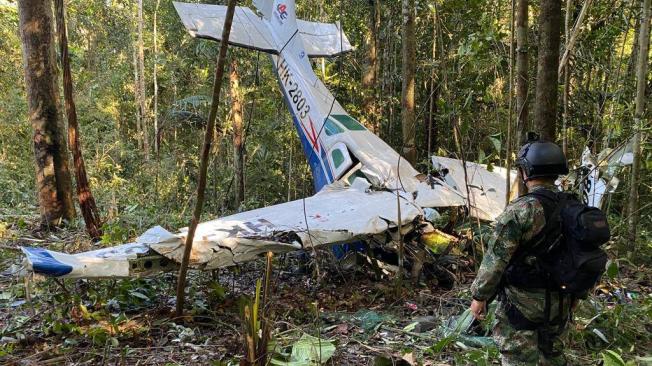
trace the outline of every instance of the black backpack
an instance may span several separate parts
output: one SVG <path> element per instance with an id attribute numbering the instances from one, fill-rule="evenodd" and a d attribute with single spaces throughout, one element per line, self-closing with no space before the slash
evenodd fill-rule
<path id="1" fill-rule="evenodd" d="M 546 218 L 546 227 L 528 243 L 517 250 L 505 273 L 507 284 L 526 289 L 531 288 L 544 288 L 554 292 L 582 297 L 597 284 L 605 270 L 607 259 L 605 251 L 601 247 L 610 240 L 610 232 L 606 215 L 597 208 L 588 206 L 580 201 L 572 194 L 551 191 L 546 189 L 540 189 L 527 194 L 536 198 L 543 206 Z M 537 258 L 534 261 L 526 258 Z"/>

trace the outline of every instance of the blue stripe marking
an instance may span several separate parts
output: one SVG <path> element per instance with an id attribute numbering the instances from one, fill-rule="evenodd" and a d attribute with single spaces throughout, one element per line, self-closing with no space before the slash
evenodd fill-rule
<path id="1" fill-rule="evenodd" d="M 278 74 L 278 71 L 275 64 L 272 59 L 273 68 L 282 93 L 283 98 L 292 116 L 294 124 L 300 138 L 304 152 L 313 175 L 313 184 L 316 192 L 320 191 L 324 186 L 333 182 L 332 174 L 329 169 L 328 161 L 325 157 L 323 166 L 319 155 L 313 151 L 312 145 L 304 133 L 301 125 L 297 117 L 293 111 L 284 87 Z M 327 156 L 321 145 L 322 157 Z M 319 135 L 319 129 L 317 132 Z"/>
<path id="2" fill-rule="evenodd" d="M 322 159 L 325 163 L 324 165 L 327 167 L 326 172 L 328 175 L 328 179 L 329 183 L 332 183 L 334 180 L 333 174 L 330 170 L 330 166 L 328 162 L 328 158 L 325 149 L 322 148 L 321 151 Z"/>
<path id="3" fill-rule="evenodd" d="M 298 132 L 306 158 L 308 159 L 308 163 L 311 168 L 313 176 L 313 181 L 314 187 L 316 192 L 326 185 L 330 183 L 329 179 L 327 174 L 322 167 L 322 165 L 318 155 L 313 152 L 312 144 L 311 143 L 302 131 L 302 128 L 299 121 L 294 115 L 292 115 L 294 124 Z"/>
<path id="4" fill-rule="evenodd" d="M 34 272 L 50 276 L 62 276 L 68 274 L 74 270 L 72 266 L 63 263 L 55 259 L 47 250 L 40 248 L 35 248 L 23 247 L 23 249 L 26 253 L 32 265 Z"/>
<path id="5" fill-rule="evenodd" d="M 284 101 L 292 116 L 295 127 L 299 135 L 305 155 L 307 159 L 313 175 L 313 180 L 314 188 L 316 192 L 320 191 L 324 186 L 334 182 L 333 174 L 330 170 L 330 166 L 328 162 L 328 158 L 325 150 L 321 147 L 321 157 L 324 162 L 323 166 L 318 155 L 314 152 L 311 144 L 305 135 L 298 119 L 292 110 L 290 102 L 285 92 L 287 90 L 283 87 L 276 65 L 271 55 L 270 57 Z M 363 242 L 354 242 L 354 243 L 339 245 L 333 245 L 332 250 L 338 259 L 344 258 L 345 253 L 352 250 L 356 250 L 361 252 L 365 250 L 366 246 Z M 320 131 L 317 131 L 318 135 Z"/>

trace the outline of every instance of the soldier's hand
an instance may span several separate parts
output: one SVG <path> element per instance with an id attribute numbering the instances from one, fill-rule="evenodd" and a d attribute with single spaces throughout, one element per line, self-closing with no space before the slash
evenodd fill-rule
<path id="1" fill-rule="evenodd" d="M 486 301 L 473 300 L 470 307 L 470 310 L 473 315 L 475 319 L 482 320 L 485 318 Z"/>

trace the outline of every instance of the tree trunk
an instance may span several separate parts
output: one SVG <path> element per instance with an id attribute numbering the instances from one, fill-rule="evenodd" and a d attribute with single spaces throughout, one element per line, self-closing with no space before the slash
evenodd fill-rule
<path id="1" fill-rule="evenodd" d="M 439 94 L 436 71 L 435 67 L 431 67 L 430 78 L 430 84 L 428 100 L 428 108 L 429 112 L 425 121 L 425 128 L 426 134 L 424 151 L 428 153 L 427 159 L 431 159 L 432 151 L 433 147 L 437 144 L 437 124 L 435 118 L 437 111 L 437 102 Z M 434 65 L 437 59 L 437 50 L 439 35 L 439 27 L 438 10 L 435 3 L 432 16 L 433 24 L 433 32 L 431 61 Z M 428 162 L 428 166 L 430 167 L 432 163 Z"/>
<path id="2" fill-rule="evenodd" d="M 563 70 L 567 64 L 571 55 L 576 42 L 584 19 L 593 0 L 586 0 L 584 3 L 573 28 L 572 32 L 570 32 L 570 13 L 572 4 L 572 0 L 567 0 L 566 14 L 565 19 L 565 48 L 558 67 L 559 75 Z"/>
<path id="3" fill-rule="evenodd" d="M 510 201 L 512 184 L 511 180 L 512 158 L 513 147 L 512 138 L 513 105 L 514 73 L 514 54 L 515 28 L 514 24 L 515 20 L 515 0 L 511 0 L 510 11 L 510 36 L 509 59 L 508 68 L 509 66 L 508 106 L 507 132 L 506 145 L 506 154 L 505 165 L 506 169 L 505 196 L 505 204 L 508 205 Z"/>
<path id="4" fill-rule="evenodd" d="M 556 141 L 558 82 L 559 53 L 561 24 L 561 0 L 541 0 L 540 4 L 538 54 L 535 117 L 536 129 L 544 140 L 551 141 Z"/>
<path id="5" fill-rule="evenodd" d="M 239 85 L 240 81 L 239 74 L 237 68 L 237 61 L 233 60 L 231 64 L 230 81 L 230 91 L 232 102 L 233 134 L 234 160 L 235 190 L 235 205 L 237 209 L 244 200 L 244 158 L 243 117 L 243 100 Z"/>
<path id="6" fill-rule="evenodd" d="M 158 119 L 158 80 L 157 75 L 158 59 L 157 20 L 158 16 L 158 12 L 160 5 L 160 0 L 157 0 L 153 20 L 153 47 L 154 59 L 153 74 L 154 94 L 153 98 L 154 108 L 153 112 L 154 134 L 154 150 L 157 155 L 159 154 L 160 141 Z"/>
<path id="7" fill-rule="evenodd" d="M 517 0 L 516 27 L 516 40 L 517 44 L 516 55 L 516 102 L 517 124 L 516 139 L 518 146 L 525 143 L 529 114 L 528 99 L 528 70 L 529 66 L 528 43 L 528 0 Z M 524 195 L 527 191 L 526 187 L 522 179 L 518 179 L 518 195 Z"/>
<path id="8" fill-rule="evenodd" d="M 565 155 L 567 155 L 568 135 L 568 124 L 569 104 L 570 88 L 569 84 L 570 80 L 570 68 L 564 66 L 563 69 L 564 76 L 563 99 L 563 114 L 562 137 L 562 149 Z M 568 51 L 570 35 L 571 17 L 571 13 L 573 6 L 573 0 L 566 0 L 565 24 L 564 29 L 566 47 L 565 48 L 565 55 Z"/>
<path id="9" fill-rule="evenodd" d="M 635 75 L 635 68 L 637 64 L 638 58 L 639 45 L 641 26 L 641 18 L 637 17 L 634 25 L 635 33 L 633 39 L 633 43 L 632 45 L 630 58 L 628 64 L 626 75 L 631 76 Z"/>
<path id="10" fill-rule="evenodd" d="M 371 0 L 370 9 L 370 14 L 368 17 L 368 28 L 364 36 L 364 40 L 367 51 L 367 61 L 362 79 L 362 83 L 364 95 L 363 102 L 363 108 L 364 118 L 368 127 L 377 135 L 379 131 L 377 109 L 377 100 L 376 93 L 378 81 L 378 33 L 380 24 L 380 17 L 379 0 Z"/>
<path id="11" fill-rule="evenodd" d="M 415 143 L 416 139 L 415 108 L 415 73 L 416 69 L 415 24 L 415 0 L 403 0 L 402 5 L 402 14 L 403 18 L 402 31 L 402 103 L 402 111 L 403 155 L 409 163 L 414 164 L 417 156 Z"/>
<path id="12" fill-rule="evenodd" d="M 46 226 L 57 223 L 61 219 L 71 220 L 75 215 L 72 192 L 72 183 L 68 163 L 68 150 L 65 138 L 65 126 L 58 109 L 59 91 L 57 84 L 57 72 L 52 20 L 52 5 L 51 1 L 21 0 L 18 3 L 20 33 L 22 46 L 29 119 L 33 129 L 33 142 L 36 164 L 37 193 L 42 221 Z"/>
<path id="13" fill-rule="evenodd" d="M 137 34 L 137 48 L 138 84 L 137 86 L 139 99 L 138 101 L 140 110 L 142 134 L 141 138 L 142 140 L 142 147 L 145 155 L 145 159 L 149 160 L 149 139 L 147 123 L 146 91 L 145 86 L 144 63 L 143 25 L 143 0 L 138 0 L 138 11 Z"/>
<path id="14" fill-rule="evenodd" d="M 645 93 L 646 89 L 650 31 L 650 0 L 644 0 L 642 6 L 638 46 L 638 57 L 636 71 L 636 107 L 634 119 L 634 147 L 633 145 L 634 158 L 631 171 L 631 180 L 629 200 L 629 228 L 628 237 L 630 243 L 636 243 L 637 235 L 637 229 L 640 217 L 639 206 L 639 183 L 642 153 L 641 148 L 641 131 L 649 127 L 649 122 L 644 119 L 646 103 L 646 97 Z"/>
<path id="15" fill-rule="evenodd" d="M 132 50 L 132 56 L 134 75 L 134 94 L 136 106 L 136 139 L 139 150 L 143 148 L 142 139 L 142 119 L 140 107 L 140 97 L 139 78 L 138 59 L 137 44 L 134 43 Z"/>
<path id="16" fill-rule="evenodd" d="M 62 68 L 63 70 L 63 86 L 65 106 L 68 122 L 68 142 L 72 151 L 76 182 L 76 188 L 79 204 L 88 234 L 93 240 L 97 240 L 102 236 L 101 227 L 101 222 L 96 203 L 89 184 L 85 168 L 85 165 L 80 146 L 76 108 L 73 97 L 73 85 L 70 67 L 63 0 L 55 0 L 57 30 L 59 41 Z"/>
<path id="17" fill-rule="evenodd" d="M 216 117 L 220 101 L 221 86 L 224 73 L 228 44 L 235 7 L 237 0 L 229 0 L 222 35 L 213 84 L 212 101 L 204 137 L 200 159 L 200 166 L 197 191 L 197 197 L 192 219 L 188 229 L 182 261 L 180 265 L 177 282 L 176 294 L 177 298 L 176 305 L 176 317 L 182 316 L 185 298 L 185 292 L 186 276 L 190 258 L 195 232 L 200 219 L 203 208 L 207 175 L 208 159 L 211 148 Z"/>

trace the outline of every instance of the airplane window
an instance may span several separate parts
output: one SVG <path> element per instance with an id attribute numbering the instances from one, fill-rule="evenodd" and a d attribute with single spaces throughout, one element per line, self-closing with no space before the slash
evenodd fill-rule
<path id="1" fill-rule="evenodd" d="M 330 136 L 338 134 L 345 131 L 336 123 L 329 118 L 326 121 L 324 128 L 327 136 Z"/>
<path id="2" fill-rule="evenodd" d="M 354 131 L 363 131 L 367 129 L 363 126 L 357 121 L 348 115 L 332 115 L 333 119 L 334 118 L 341 123 L 348 129 Z"/>
<path id="3" fill-rule="evenodd" d="M 333 164 L 335 165 L 336 169 L 343 163 L 345 159 L 343 154 L 341 150 L 337 149 L 336 149 L 332 151 L 331 156 L 332 154 Z"/>
<path id="4" fill-rule="evenodd" d="M 349 184 L 353 184 L 354 180 L 357 178 L 367 179 L 365 175 L 359 170 L 358 170 L 349 176 L 347 180 L 348 180 Z"/>

